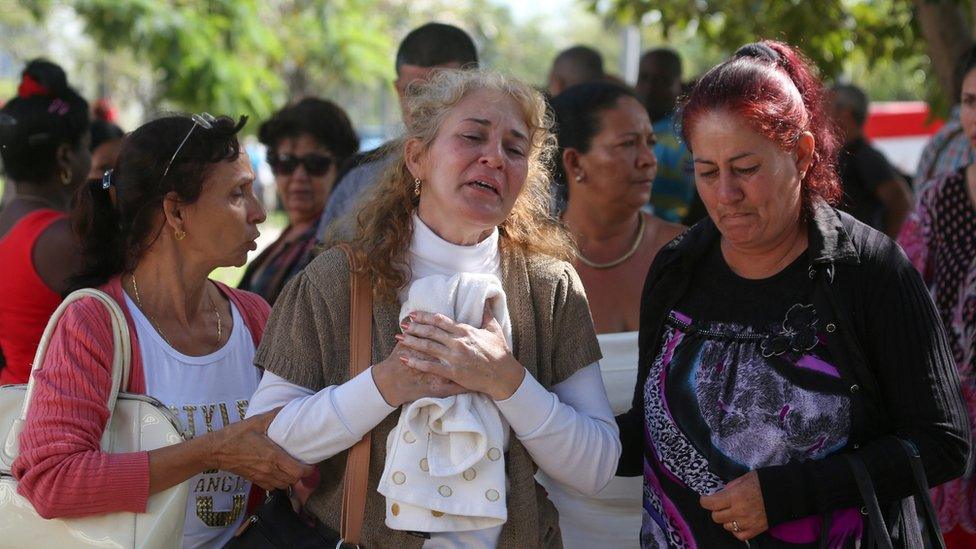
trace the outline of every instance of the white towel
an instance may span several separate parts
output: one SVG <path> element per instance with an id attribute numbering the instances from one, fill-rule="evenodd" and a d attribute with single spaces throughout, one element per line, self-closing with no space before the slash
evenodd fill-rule
<path id="1" fill-rule="evenodd" d="M 503 452 L 505 425 L 495 404 L 484 394 L 466 394 L 445 398 L 424 398 L 405 405 L 396 428 L 388 435 L 386 464 L 377 490 L 386 497 L 386 525 L 392 529 L 428 532 L 464 531 L 488 528 L 503 524 L 507 518 L 505 474 Z M 436 275 L 420 278 L 412 283 L 400 313 L 401 322 L 410 312 L 419 311 L 444 314 L 458 322 L 480 327 L 486 302 L 504 331 L 507 344 L 511 349 L 511 325 L 504 293 L 498 277 L 488 274 L 461 273 L 451 276 Z"/>

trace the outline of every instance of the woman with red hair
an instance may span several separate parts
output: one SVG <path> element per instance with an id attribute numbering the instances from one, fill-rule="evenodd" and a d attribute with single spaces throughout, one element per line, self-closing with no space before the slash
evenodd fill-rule
<path id="1" fill-rule="evenodd" d="M 929 480 L 936 485 L 963 473 L 970 444 L 967 418 L 943 328 L 922 281 L 894 242 L 833 207 L 841 193 L 834 164 L 838 143 L 823 109 L 824 91 L 810 63 L 797 50 L 773 41 L 748 44 L 702 78 L 682 105 L 682 133 L 694 157 L 696 187 L 709 215 L 657 254 L 646 280 L 641 305 L 639 372 L 632 411 L 618 417 L 624 448 L 618 474 L 645 476 L 641 544 L 646 547 L 739 547 L 748 540 L 765 547 L 849 547 L 870 542 L 869 525 L 858 511 L 862 498 L 844 453 L 862 460 L 884 508 L 913 491 L 910 464 L 894 435 L 916 445 Z"/>

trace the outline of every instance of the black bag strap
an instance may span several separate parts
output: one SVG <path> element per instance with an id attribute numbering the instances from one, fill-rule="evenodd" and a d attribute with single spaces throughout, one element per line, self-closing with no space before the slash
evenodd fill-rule
<path id="1" fill-rule="evenodd" d="M 931 546 L 936 549 L 945 549 L 944 541 L 936 512 L 929 493 L 929 484 L 920 457 L 919 451 L 913 442 L 898 437 L 894 437 L 899 441 L 908 457 L 914 480 L 914 488 L 913 492 L 916 503 L 920 505 L 922 518 L 925 522 L 925 527 Z"/>
<path id="2" fill-rule="evenodd" d="M 924 547 L 917 519 L 917 508 L 921 510 L 921 517 L 924 521 L 925 535 L 929 543 L 928 547 L 936 549 L 946 549 L 933 504 L 929 495 L 928 483 L 917 447 L 910 441 L 897 437 L 892 437 L 898 441 L 908 459 L 911 468 L 913 480 L 913 488 L 911 496 L 903 500 L 898 506 L 901 511 L 898 525 L 902 530 L 899 537 L 904 547 L 911 549 Z M 855 453 L 843 454 L 853 473 L 867 513 L 874 545 L 883 549 L 893 549 L 893 544 L 869 473 L 861 457 Z M 821 545 L 825 544 L 826 536 L 822 534 Z"/>
<path id="3" fill-rule="evenodd" d="M 873 483 L 862 458 L 853 452 L 842 455 L 848 463 L 853 473 L 866 510 L 868 514 L 868 518 L 875 545 L 883 549 L 894 549 L 885 521 L 881 512 L 880 506 Z"/>
<path id="4" fill-rule="evenodd" d="M 819 549 L 829 549 L 829 534 L 832 523 L 833 511 L 828 511 L 823 514 L 822 519 Z"/>

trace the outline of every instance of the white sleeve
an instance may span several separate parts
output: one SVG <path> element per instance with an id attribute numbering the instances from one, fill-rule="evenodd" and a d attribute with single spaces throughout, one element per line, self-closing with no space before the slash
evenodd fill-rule
<path id="1" fill-rule="evenodd" d="M 496 401 L 497 406 L 512 428 L 516 436 L 526 448 L 539 468 L 553 479 L 586 495 L 594 495 L 606 486 L 614 475 L 621 452 L 619 433 L 604 387 L 598 361 L 580 370 L 562 382 L 555 384 L 550 392 L 527 372 L 519 389 L 506 400 Z"/>
<path id="2" fill-rule="evenodd" d="M 319 463 L 351 447 L 392 412 L 396 409 L 386 403 L 376 386 L 370 368 L 342 385 L 327 387 L 315 393 L 306 388 L 292 383 L 270 372 L 265 372 L 257 390 L 251 398 L 247 417 L 284 406 L 268 428 L 268 436 L 292 456 L 300 461 L 311 464 Z"/>

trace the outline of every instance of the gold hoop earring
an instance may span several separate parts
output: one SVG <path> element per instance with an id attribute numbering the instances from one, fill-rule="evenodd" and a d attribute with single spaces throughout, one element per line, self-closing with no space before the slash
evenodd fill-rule
<path id="1" fill-rule="evenodd" d="M 415 196 L 419 197 L 421 194 L 421 182 L 419 178 L 415 178 L 414 181 L 414 192 Z"/>
<path id="2" fill-rule="evenodd" d="M 71 182 L 71 172 L 68 170 L 62 170 L 60 173 L 60 179 L 62 184 L 66 186 Z"/>
<path id="3" fill-rule="evenodd" d="M 180 230 L 176 230 L 175 232 L 174 230 L 174 236 L 177 241 L 180 241 L 184 239 L 187 235 L 188 234 L 184 231 Z"/>

